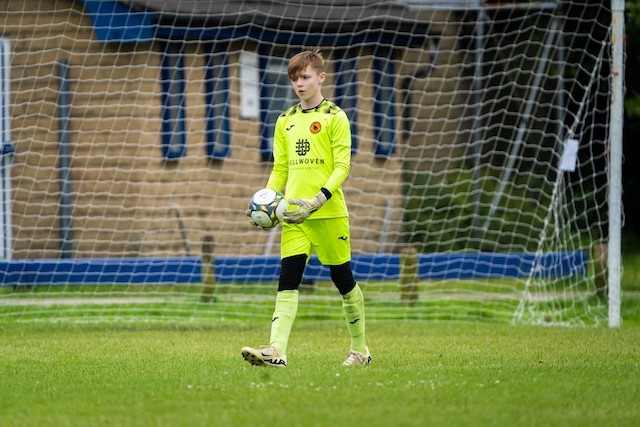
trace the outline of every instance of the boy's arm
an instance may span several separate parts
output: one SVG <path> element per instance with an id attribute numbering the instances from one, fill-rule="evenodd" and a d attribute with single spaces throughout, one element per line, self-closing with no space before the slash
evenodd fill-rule
<path id="1" fill-rule="evenodd" d="M 268 179 L 266 187 L 278 191 L 282 191 L 286 184 L 288 176 L 288 156 L 286 152 L 286 146 L 284 136 L 284 130 L 282 125 L 282 121 L 279 118 L 276 123 L 276 128 L 274 134 L 273 148 L 274 162 L 273 168 Z"/>
<path id="2" fill-rule="evenodd" d="M 323 187 L 332 194 L 339 189 L 347 178 L 350 172 L 352 140 L 349 121 L 345 112 L 340 112 L 332 119 L 331 128 L 332 152 L 334 163 L 334 168 L 329 178 Z"/>

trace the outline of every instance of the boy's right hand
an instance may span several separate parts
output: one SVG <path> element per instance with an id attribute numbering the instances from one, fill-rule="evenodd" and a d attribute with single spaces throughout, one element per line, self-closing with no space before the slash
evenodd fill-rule
<path id="1" fill-rule="evenodd" d="M 259 229 L 264 230 L 262 231 L 266 231 L 268 230 L 263 227 L 262 227 L 254 222 L 253 219 L 250 219 L 250 224 Z M 250 210 L 248 208 L 245 212 L 246 216 L 247 216 L 250 218 L 251 218 L 250 214 Z"/>

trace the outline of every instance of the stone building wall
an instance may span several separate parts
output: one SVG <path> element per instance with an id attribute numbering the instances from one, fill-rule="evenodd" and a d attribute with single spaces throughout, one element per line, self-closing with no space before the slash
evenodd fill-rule
<path id="1" fill-rule="evenodd" d="M 97 41 L 89 18 L 78 2 L 60 0 L 29 2 L 5 0 L 0 11 L 0 36 L 11 39 L 12 51 L 12 139 L 17 149 L 13 165 L 13 230 L 15 258 L 56 258 L 60 256 L 59 180 L 58 161 L 59 135 L 57 100 L 59 92 L 58 61 L 68 60 L 71 75 L 72 105 L 71 115 L 73 226 L 74 255 L 78 257 L 173 256 L 186 253 L 178 224 L 178 212 L 183 220 L 190 254 L 198 254 L 203 235 L 214 235 L 217 253 L 249 255 L 277 252 L 278 234 L 258 233 L 249 224 L 243 213 L 250 195 L 266 183 L 271 164 L 259 162 L 259 119 L 241 119 L 239 108 L 239 68 L 232 65 L 231 88 L 231 155 L 221 162 L 209 163 L 205 156 L 205 115 L 203 51 L 199 42 L 187 46 L 187 156 L 174 164 L 162 163 L 160 147 L 161 109 L 160 48 L 152 42 L 134 45 L 108 44 Z M 452 65 L 436 67 L 437 84 L 432 79 L 416 80 L 411 90 L 420 104 L 415 110 L 415 136 L 405 143 L 399 140 L 397 155 L 383 160 L 373 157 L 372 62 L 364 49 L 358 72 L 360 91 L 358 95 L 359 153 L 353 157 L 351 176 L 344 186 L 352 216 L 352 244 L 354 253 L 387 252 L 395 250 L 400 242 L 403 198 L 402 167 L 438 168 L 440 156 L 452 156 L 452 152 L 441 147 L 456 147 L 454 135 L 443 130 L 452 123 L 439 119 L 455 95 L 443 96 L 441 82 L 457 72 Z M 400 73 L 409 73 L 429 59 L 425 53 L 413 49 L 406 54 Z M 455 33 L 456 25 L 447 25 L 447 13 L 425 14 L 425 18 L 440 22 L 440 31 Z M 451 64 L 456 46 L 446 46 L 438 58 L 439 64 Z M 231 62 L 237 64 L 239 51 L 252 45 L 232 45 Z M 331 75 L 324 92 L 330 98 L 333 90 Z"/>

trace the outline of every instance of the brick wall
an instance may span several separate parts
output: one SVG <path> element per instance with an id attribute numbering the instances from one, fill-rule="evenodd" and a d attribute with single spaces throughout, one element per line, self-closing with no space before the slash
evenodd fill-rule
<path id="1" fill-rule="evenodd" d="M 58 204 L 60 193 L 57 158 L 59 136 L 57 119 L 58 61 L 69 60 L 72 93 L 72 168 L 74 256 L 79 257 L 159 256 L 185 253 L 175 214 L 180 211 L 188 234 L 190 252 L 197 255 L 203 235 L 213 234 L 218 254 L 261 254 L 272 243 L 271 253 L 277 253 L 278 237 L 253 231 L 243 213 L 250 195 L 265 184 L 271 165 L 260 163 L 258 149 L 259 121 L 239 118 L 238 67 L 232 67 L 231 156 L 220 163 L 207 163 L 204 153 L 204 80 L 201 48 L 197 43 L 187 46 L 187 103 L 188 155 L 174 165 L 162 164 L 160 149 L 161 106 L 160 59 L 157 46 L 148 42 L 135 46 L 104 44 L 95 39 L 90 21 L 78 3 L 62 0 L 33 2 L 3 1 L 0 10 L 0 34 L 12 40 L 12 138 L 16 146 L 13 174 L 14 202 L 13 208 L 14 258 L 55 258 L 60 255 Z M 378 252 L 388 202 L 392 207 L 385 251 L 395 250 L 401 226 L 403 154 L 416 164 L 437 170 L 440 156 L 453 154 L 439 152 L 440 144 L 455 144 L 455 139 L 432 138 L 451 124 L 436 118 L 451 100 L 431 92 L 438 90 L 426 80 L 416 82 L 412 89 L 425 106 L 417 111 L 416 136 L 399 148 L 397 156 L 384 160 L 373 158 L 372 84 L 360 84 L 359 103 L 360 152 L 353 158 L 352 173 L 344 188 L 352 211 L 353 252 Z M 364 52 L 357 75 L 365 83 L 371 83 L 370 57 Z M 333 92 L 331 76 L 324 91 L 329 96 Z M 408 63 L 425 60 L 409 56 L 422 54 L 414 52 L 406 58 Z M 235 46 L 231 59 L 235 62 L 241 46 Z M 442 67 L 436 72 L 457 72 Z M 434 14 L 427 19 L 444 19 Z"/>

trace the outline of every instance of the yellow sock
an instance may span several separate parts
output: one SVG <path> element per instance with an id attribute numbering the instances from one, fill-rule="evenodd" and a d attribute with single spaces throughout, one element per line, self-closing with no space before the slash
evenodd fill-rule
<path id="1" fill-rule="evenodd" d="M 278 291 L 276 298 L 276 303 L 272 319 L 270 341 L 270 345 L 274 347 L 278 352 L 282 356 L 286 355 L 289 337 L 291 330 L 297 314 L 298 304 L 298 290 Z"/>
<path id="2" fill-rule="evenodd" d="M 367 352 L 365 337 L 365 319 L 364 298 L 360 287 L 357 285 L 348 293 L 344 295 L 342 305 L 348 331 L 351 338 L 351 349 L 364 354 Z"/>

